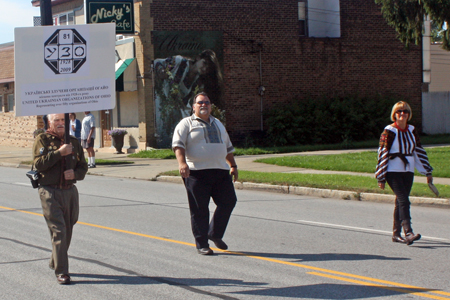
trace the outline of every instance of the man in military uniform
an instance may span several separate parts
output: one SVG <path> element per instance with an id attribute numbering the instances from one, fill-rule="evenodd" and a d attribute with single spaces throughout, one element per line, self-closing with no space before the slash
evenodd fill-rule
<path id="1" fill-rule="evenodd" d="M 50 114 L 48 117 L 48 130 L 36 137 L 33 148 L 33 158 L 35 168 L 40 173 L 39 186 L 39 192 L 44 216 L 51 234 L 52 248 L 52 255 L 50 261 L 49 267 L 54 270 L 57 278 L 57 282 L 61 284 L 70 284 L 68 257 L 68 250 L 71 240 L 73 227 L 78 220 L 79 208 L 79 198 L 78 191 L 75 184 L 77 180 L 83 180 L 88 169 L 83 150 L 77 138 L 70 136 L 70 144 L 64 144 L 65 125 L 64 118 L 64 114 Z"/>

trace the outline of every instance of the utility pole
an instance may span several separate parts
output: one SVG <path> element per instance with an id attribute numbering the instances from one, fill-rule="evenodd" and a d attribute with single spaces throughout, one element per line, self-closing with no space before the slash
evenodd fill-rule
<path id="1" fill-rule="evenodd" d="M 53 20 L 52 11 L 51 0 L 40 0 L 40 4 L 41 24 L 43 26 L 53 26 Z M 64 141 L 65 145 L 70 143 L 70 139 L 69 130 L 70 124 L 69 113 L 65 113 L 65 132 Z"/>

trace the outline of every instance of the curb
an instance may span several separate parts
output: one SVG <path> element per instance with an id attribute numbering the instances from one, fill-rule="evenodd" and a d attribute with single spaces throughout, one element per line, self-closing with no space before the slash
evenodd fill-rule
<path id="1" fill-rule="evenodd" d="M 373 202 L 395 203 L 395 195 L 371 193 L 360 193 L 352 191 L 348 191 L 324 189 L 304 187 L 294 186 L 284 186 L 246 182 L 234 182 L 235 189 L 242 190 L 251 190 L 289 194 L 310 196 L 326 198 L 335 198 L 343 200 L 368 201 Z M 450 206 L 450 199 L 438 198 L 416 197 L 411 196 L 410 199 L 411 204 L 416 205 L 426 204 Z M 175 183 L 182 184 L 183 182 L 180 176 L 157 176 L 156 181 Z"/>
<path id="2" fill-rule="evenodd" d="M 0 162 L 0 166 L 4 167 L 21 168 L 27 168 L 27 167 L 31 168 L 31 164 L 30 166 L 23 165 L 19 163 L 8 163 Z"/>

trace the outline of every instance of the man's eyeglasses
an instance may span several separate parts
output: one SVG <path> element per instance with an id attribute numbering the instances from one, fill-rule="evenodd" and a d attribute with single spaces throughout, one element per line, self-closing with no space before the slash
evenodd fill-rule
<path id="1" fill-rule="evenodd" d="M 200 105 L 204 105 L 202 104 L 208 105 L 212 102 L 208 101 L 197 101 L 196 103 Z"/>
<path id="2" fill-rule="evenodd" d="M 410 112 L 411 111 L 405 109 L 403 110 L 397 110 L 396 113 L 401 114 L 402 113 L 409 114 Z"/>

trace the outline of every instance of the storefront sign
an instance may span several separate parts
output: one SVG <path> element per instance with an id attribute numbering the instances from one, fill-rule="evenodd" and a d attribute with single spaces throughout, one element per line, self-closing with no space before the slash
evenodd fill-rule
<path id="1" fill-rule="evenodd" d="M 86 23 L 90 24 L 103 23 L 116 23 L 116 34 L 135 34 L 134 23 L 134 11 L 133 0 L 110 0 L 106 1 L 98 0 L 85 0 L 86 16 Z"/>

